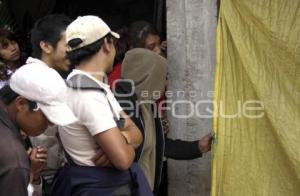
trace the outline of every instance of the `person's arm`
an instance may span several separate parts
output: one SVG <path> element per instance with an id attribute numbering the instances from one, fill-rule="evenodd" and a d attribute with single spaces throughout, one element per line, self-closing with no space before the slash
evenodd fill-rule
<path id="1" fill-rule="evenodd" d="M 120 112 L 122 118 L 126 119 L 125 120 L 125 124 L 124 128 L 121 129 L 121 134 L 126 138 L 127 142 L 131 145 L 136 149 L 137 149 L 142 142 L 143 140 L 141 132 L 138 128 L 130 118 L 130 117 L 123 111 Z"/>
<path id="2" fill-rule="evenodd" d="M 126 139 L 123 137 L 119 129 L 117 128 L 113 128 L 106 131 L 100 133 L 94 136 L 95 139 L 107 157 L 108 159 L 114 167 L 122 171 L 126 170 L 130 167 L 133 162 L 135 156 L 135 152 L 133 146 L 127 143 Z"/>
<path id="3" fill-rule="evenodd" d="M 190 141 L 174 140 L 167 138 L 165 140 L 165 156 L 172 159 L 179 160 L 190 160 L 202 157 L 202 153 L 203 154 L 211 150 L 211 141 L 212 139 L 211 134 L 207 134 L 199 140 L 194 141 Z"/>
<path id="4" fill-rule="evenodd" d="M 46 165 L 47 159 L 47 149 L 41 146 L 38 146 L 32 149 L 31 147 L 27 152 L 28 154 L 29 155 L 31 168 L 30 175 L 30 183 L 37 185 L 40 184 L 40 174 Z"/>
<path id="5" fill-rule="evenodd" d="M 199 151 L 198 144 L 199 141 L 190 141 L 174 140 L 169 138 L 165 138 L 165 157 L 177 160 L 191 160 L 197 158 L 202 157 L 202 153 Z"/>
<path id="6" fill-rule="evenodd" d="M 77 103 L 77 108 L 81 113 L 77 113 L 77 117 L 82 124 L 86 127 L 97 143 L 99 147 L 103 152 L 114 167 L 120 170 L 127 170 L 131 165 L 134 159 L 135 155 L 134 149 L 132 145 L 127 144 L 125 137 L 122 136 L 121 131 L 117 127 L 113 114 L 109 105 L 107 99 L 103 93 L 93 91 L 81 93 L 81 98 L 83 101 Z"/>
<path id="7" fill-rule="evenodd" d="M 125 121 L 124 128 L 120 130 L 122 135 L 124 138 L 127 144 L 132 145 L 133 148 L 135 149 L 139 147 L 139 146 L 142 142 L 142 136 L 141 132 L 133 122 L 127 115 L 124 111 L 121 111 L 120 113 L 121 117 L 125 119 Z M 115 165 L 109 160 L 111 160 L 102 148 L 100 148 L 97 152 L 97 153 L 92 159 L 94 163 L 98 166 L 107 167 L 105 166 L 110 166 Z"/>
<path id="8" fill-rule="evenodd" d="M 138 161 L 141 155 L 143 147 L 144 133 L 144 128 L 142 120 L 142 113 L 137 103 L 137 97 L 135 93 L 134 92 L 134 87 L 133 89 L 134 84 L 126 80 L 124 81 L 119 81 L 116 85 L 114 89 L 114 91 L 115 97 L 119 105 L 121 106 L 122 110 L 126 115 L 126 116 L 130 117 L 131 122 L 140 130 L 141 137 L 141 144 L 135 150 L 136 154 L 135 161 Z"/>
<path id="9" fill-rule="evenodd" d="M 41 172 L 46 165 L 47 159 L 47 149 L 41 146 L 37 146 L 36 148 L 30 148 L 27 152 L 30 158 L 31 162 L 30 180 L 30 184 L 28 187 L 28 192 L 32 191 L 32 195 L 36 195 L 38 196 L 42 195 L 42 185 Z"/>
<path id="10" fill-rule="evenodd" d="M 133 148 L 137 149 L 141 144 L 143 140 L 142 135 L 140 130 L 124 111 L 122 111 L 120 112 L 121 116 L 125 119 L 125 125 L 123 129 L 121 129 L 121 133 L 126 139 L 128 143 L 129 144 L 133 146 Z M 106 153 L 100 148 L 97 152 L 97 153 L 92 159 L 92 160 L 95 164 L 95 165 L 103 167 L 112 166 L 112 164 Z"/>

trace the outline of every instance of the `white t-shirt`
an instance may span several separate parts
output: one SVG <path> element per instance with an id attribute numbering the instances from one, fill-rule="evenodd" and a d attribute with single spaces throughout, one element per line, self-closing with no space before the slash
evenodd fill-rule
<path id="1" fill-rule="evenodd" d="M 120 112 L 123 110 L 115 98 L 108 85 L 97 80 L 87 73 L 79 70 L 75 70 L 69 75 L 67 80 L 73 76 L 79 74 L 85 75 L 92 79 L 96 82 L 106 91 L 106 95 L 102 92 L 94 90 L 78 90 L 70 89 L 67 99 L 67 103 L 75 115 L 78 119 L 78 121 L 72 124 L 63 127 L 59 127 L 59 132 L 64 148 L 76 164 L 86 166 L 93 166 L 95 165 L 91 159 L 96 153 L 99 148 L 99 146 L 93 137 L 98 134 L 112 128 L 117 127 L 114 117 L 108 102 L 109 101 L 114 112 L 118 116 L 114 116 L 118 119 L 120 118 Z"/>

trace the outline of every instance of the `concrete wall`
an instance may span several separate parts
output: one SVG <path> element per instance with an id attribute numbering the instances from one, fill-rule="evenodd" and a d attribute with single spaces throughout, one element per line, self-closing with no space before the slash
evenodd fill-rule
<path id="1" fill-rule="evenodd" d="M 217 14 L 217 4 L 216 0 L 167 0 L 167 28 L 168 50 L 168 59 L 169 79 L 168 90 L 173 92 L 184 91 L 184 96 L 182 92 L 169 98 L 172 102 L 180 100 L 187 100 L 192 102 L 194 107 L 199 100 L 211 100 L 213 88 L 213 84 L 215 60 L 215 42 Z M 169 166 L 169 196 L 208 196 L 210 193 L 210 152 L 202 158 L 190 161 L 180 161 L 168 160 Z M 208 114 L 205 110 L 208 107 L 212 107 L 208 104 L 200 104 L 198 108 L 198 116 L 195 112 L 190 118 L 175 118 L 171 111 L 168 112 L 171 126 L 171 131 L 168 136 L 176 139 L 193 140 L 198 139 L 211 129 L 212 118 L 200 118 L 199 114 Z M 176 104 L 172 111 L 178 114 L 192 114 L 191 105 L 182 103 L 183 104 Z"/>

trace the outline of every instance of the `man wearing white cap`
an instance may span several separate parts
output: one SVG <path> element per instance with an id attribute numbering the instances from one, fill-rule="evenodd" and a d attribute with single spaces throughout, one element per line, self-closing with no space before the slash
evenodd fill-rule
<path id="1" fill-rule="evenodd" d="M 0 160 L 1 165 L 0 172 L 0 196 L 15 195 L 22 196 L 27 194 L 27 188 L 30 178 L 30 166 L 28 156 L 25 150 L 21 136 L 20 131 L 21 130 L 30 136 L 36 136 L 44 132 L 49 125 L 57 124 L 62 126 L 73 123 L 77 120 L 73 113 L 64 101 L 63 95 L 66 95 L 67 88 L 63 80 L 56 71 L 44 65 L 30 64 L 22 67 L 15 72 L 11 78 L 9 86 L 5 86 L 0 92 L 0 96 L 2 103 L 0 110 L 0 151 L 1 155 Z"/>
<path id="2" fill-rule="evenodd" d="M 138 146 L 141 142 L 141 136 L 140 132 L 133 122 L 128 117 L 126 121 L 130 127 L 129 131 L 120 132 L 113 117 L 120 119 L 120 114 L 123 110 L 118 103 L 110 90 L 108 85 L 103 82 L 105 74 L 112 67 L 116 51 L 115 50 L 114 41 L 119 38 L 119 35 L 111 31 L 109 27 L 99 18 L 95 16 L 84 16 L 78 18 L 67 27 L 66 33 L 66 37 L 69 48 L 67 54 L 67 58 L 77 67 L 68 76 L 67 81 L 76 76 L 86 76 L 95 82 L 106 91 L 107 94 L 96 91 L 78 91 L 74 90 L 71 95 L 68 103 L 80 121 L 78 123 L 63 127 L 60 133 L 62 141 L 66 150 L 71 156 L 75 163 L 82 165 L 95 165 L 91 159 L 97 150 L 96 143 L 108 154 L 112 153 L 109 157 L 113 165 L 120 170 L 126 170 L 131 164 L 134 158 L 134 145 Z M 75 137 L 87 137 L 88 145 L 84 143 L 82 145 L 79 140 Z M 71 133 L 78 130 L 79 134 L 75 136 Z M 130 140 L 129 144 L 125 143 Z M 115 117 L 113 113 L 117 113 Z"/>
<path id="3" fill-rule="evenodd" d="M 63 145 L 72 165 L 81 166 L 80 168 L 71 167 L 63 171 L 72 173 L 69 176 L 73 177 L 80 176 L 72 181 L 83 182 L 75 187 L 67 187 L 62 185 L 67 174 L 62 174 L 57 184 L 59 190 L 53 195 L 67 195 L 71 192 L 75 195 L 108 195 L 107 191 L 112 191 L 109 195 L 117 195 L 114 191 L 119 191 L 114 188 L 121 186 L 123 180 L 130 177 L 128 170 L 132 166 L 135 156 L 135 149 L 142 143 L 142 136 L 140 131 L 127 115 L 125 114 L 112 93 L 108 85 L 104 83 L 104 79 L 105 73 L 111 70 L 116 52 L 114 43 L 120 36 L 116 33 L 112 32 L 105 22 L 98 17 L 94 16 L 79 17 L 68 26 L 66 32 L 66 37 L 68 45 L 67 57 L 75 67 L 66 80 L 79 88 L 71 91 L 70 96 L 67 102 L 70 107 L 78 119 L 78 122 L 65 126 L 59 128 L 59 134 Z M 139 184 L 139 189 L 145 192 L 136 195 L 152 195 L 150 188 L 144 176 L 142 174 L 138 181 L 142 179 L 145 184 Z M 84 90 L 80 90 L 84 80 L 93 85 Z M 106 169 L 95 165 L 100 165 L 104 167 L 110 166 L 116 169 Z M 123 192 L 122 195 L 132 195 L 130 191 L 127 194 Z M 123 118 L 123 127 L 119 124 Z M 95 163 L 94 159 L 98 159 L 99 163 Z M 115 182 L 110 182 L 106 183 L 114 178 Z M 103 187 L 108 187 L 104 191 Z"/>

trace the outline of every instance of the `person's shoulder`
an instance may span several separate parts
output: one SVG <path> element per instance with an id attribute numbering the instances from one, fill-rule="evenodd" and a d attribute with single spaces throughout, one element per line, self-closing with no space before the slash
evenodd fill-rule
<path id="1" fill-rule="evenodd" d="M 1 156 L 0 158 L 1 166 L 7 168 L 5 169 L 18 168 L 22 168 L 29 169 L 29 158 L 26 152 L 24 144 L 22 142 L 21 138 L 12 132 L 9 128 L 5 126 L 0 122 L 0 150 Z"/>
<path id="2" fill-rule="evenodd" d="M 105 92 L 104 94 L 102 91 L 91 89 L 93 90 L 78 90 L 81 92 L 77 93 L 79 98 L 82 99 L 87 100 L 91 100 L 103 102 L 103 100 L 106 100 Z"/>
<path id="3" fill-rule="evenodd" d="M 70 97 L 68 98 L 70 106 L 73 108 L 75 113 L 81 113 L 84 111 L 92 113 L 94 111 L 104 106 L 102 105 L 107 105 L 107 100 L 104 93 L 100 92 L 96 90 L 75 90 L 73 89 Z"/>

